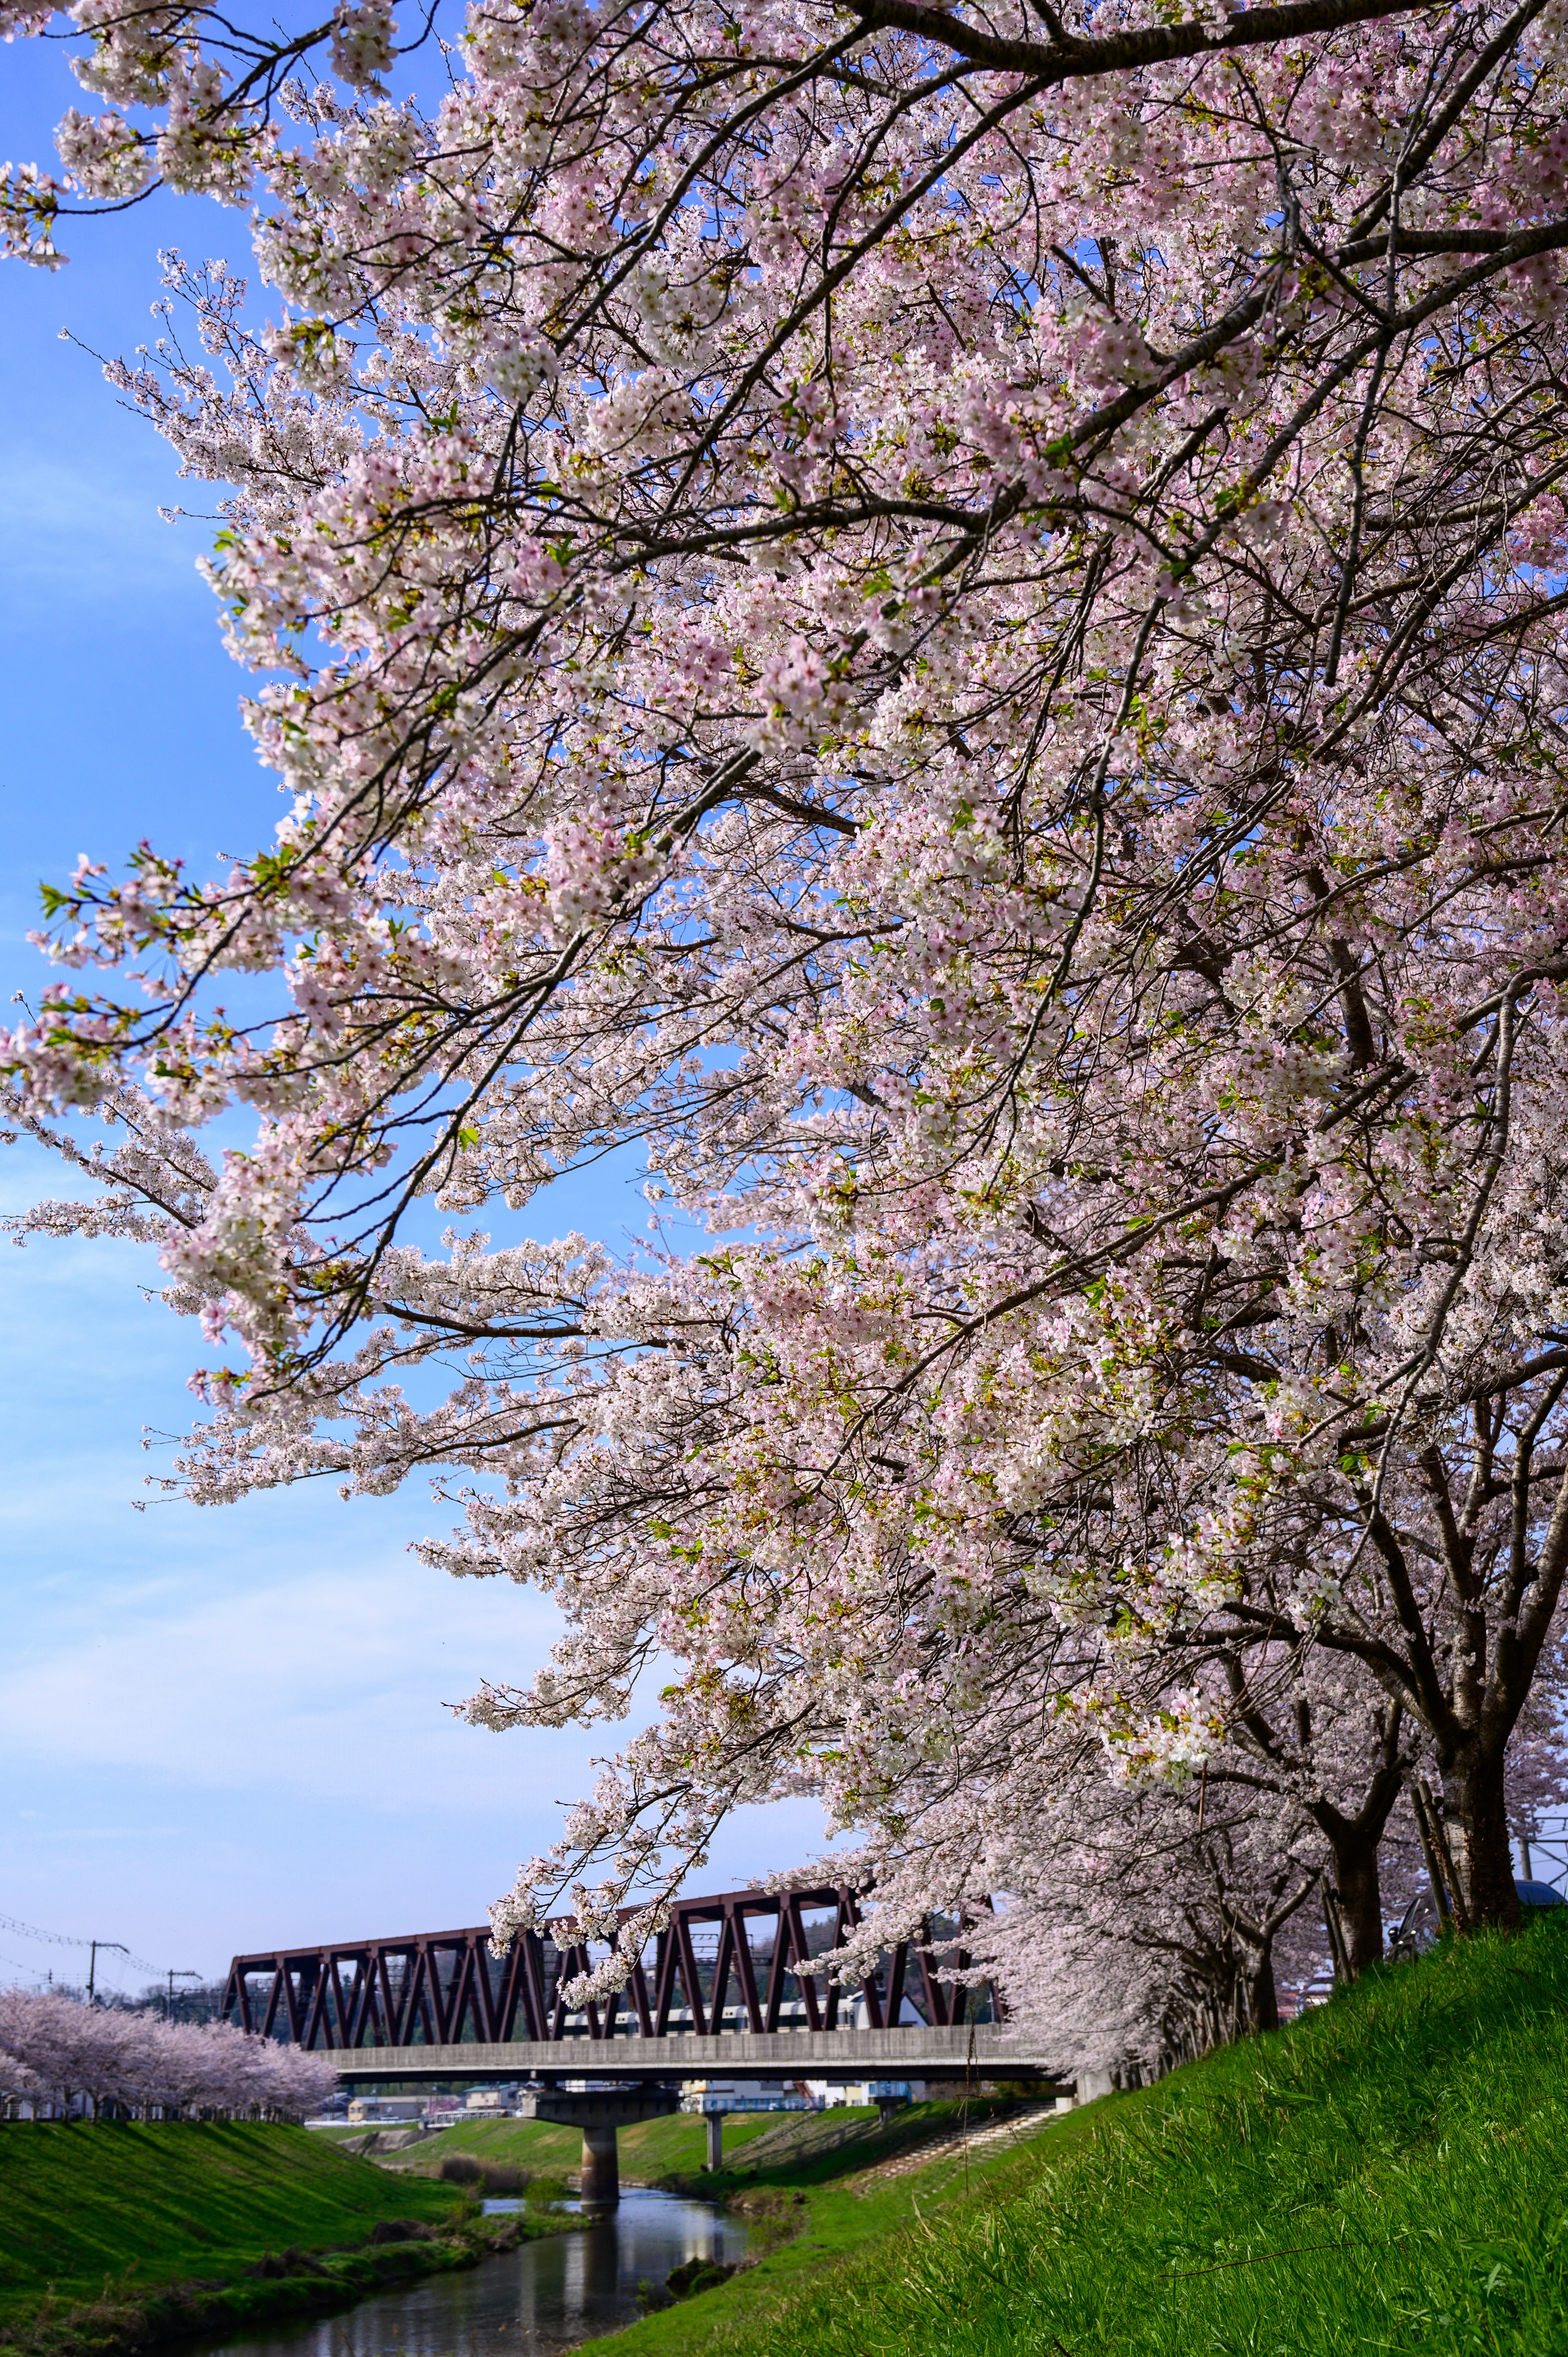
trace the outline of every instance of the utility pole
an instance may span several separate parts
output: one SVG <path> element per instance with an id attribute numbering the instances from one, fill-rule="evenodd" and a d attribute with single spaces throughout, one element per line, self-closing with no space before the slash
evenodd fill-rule
<path id="1" fill-rule="evenodd" d="M 129 1952 L 124 1943 L 92 1939 L 90 1943 L 91 1954 L 87 2000 L 90 2006 L 95 2002 L 95 1987 L 96 1956 L 101 1948 L 106 1951 L 114 1950 L 128 1955 Z"/>
<path id="2" fill-rule="evenodd" d="M 170 1967 L 167 1977 L 168 1983 L 168 1992 L 166 2006 L 166 2021 L 172 2021 L 172 2014 L 174 1993 L 173 1982 L 177 1978 L 200 1979 L 200 1974 L 193 1970 L 178 1970 Z"/>

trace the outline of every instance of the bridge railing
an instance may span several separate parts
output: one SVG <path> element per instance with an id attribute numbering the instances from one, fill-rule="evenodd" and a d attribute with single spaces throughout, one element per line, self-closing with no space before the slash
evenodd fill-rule
<path id="1" fill-rule="evenodd" d="M 861 2027 L 879 2029 L 916 2021 L 936 2029 L 1000 2019 L 1000 2005 L 990 1985 L 964 1987 L 941 1975 L 970 1965 L 961 1922 L 931 1918 L 916 1939 L 888 1947 L 864 1978 L 847 1986 L 831 1980 L 818 1960 L 860 1923 L 863 1893 L 843 1884 L 778 1892 L 742 1891 L 675 1901 L 668 1926 L 632 1962 L 626 1987 L 605 2003 L 570 2008 L 561 1992 L 606 1953 L 572 1938 L 565 1921 L 516 1938 L 503 1959 L 489 1954 L 489 1926 L 234 1957 L 226 1984 L 222 2011 L 235 2025 L 316 2050 L 588 2040 Z"/>

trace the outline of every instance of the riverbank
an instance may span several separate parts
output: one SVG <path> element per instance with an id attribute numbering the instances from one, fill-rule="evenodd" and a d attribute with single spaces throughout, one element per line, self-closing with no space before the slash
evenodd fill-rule
<path id="1" fill-rule="evenodd" d="M 576 2357 L 1011 2357 L 1021 2347 L 1098 2357 L 1189 2357 L 1194 2350 L 1245 2350 L 1264 2357 L 1346 2357 L 1373 2349 L 1468 2357 L 1545 2357 L 1568 2344 L 1568 1922 L 1546 1915 L 1512 1942 L 1484 1937 L 1379 1973 L 1283 2033 L 1205 2059 L 1151 2088 L 1038 2124 L 1010 2146 L 1000 2130 L 960 2156 L 883 2165 L 840 2182 L 799 2189 L 799 2233 L 725 2283 L 581 2349 Z"/>
<path id="2" fill-rule="evenodd" d="M 171 2341 L 327 2312 L 420 2275 L 469 2266 L 527 2237 L 575 2227 L 575 2219 L 545 2213 L 484 2220 L 456 2187 L 393 2175 L 295 2128 L 251 2124 L 12 2123 L 0 2127 L 0 2347 L 24 2357 L 131 2357 Z"/>
<path id="3" fill-rule="evenodd" d="M 1021 2109 L 1015 2099 L 978 2095 L 969 2103 L 931 2103 L 908 2106 L 884 2126 L 875 2106 L 839 2107 L 822 2113 L 735 2113 L 724 2117 L 724 2169 L 714 2174 L 706 2169 L 706 2122 L 698 2115 L 676 2115 L 624 2127 L 618 2138 L 621 2181 L 721 2201 L 741 2185 L 761 2182 L 807 2184 L 836 2178 L 955 2132 L 964 2119 L 977 2126 Z M 575 2180 L 581 2147 L 580 2132 L 538 2121 L 477 2118 L 425 2136 L 393 2128 L 317 2132 L 339 2136 L 342 2148 L 361 2151 L 397 2175 L 434 2177 L 446 2158 L 462 2154 L 487 2169 L 515 2168 Z"/>
<path id="4" fill-rule="evenodd" d="M 818 2115 L 815 2134 L 786 2136 L 718 2176 L 683 2180 L 688 2190 L 703 2190 L 748 2222 L 754 2238 L 746 2261 L 725 2285 L 659 2308 L 623 2332 L 585 2344 L 574 2357 L 723 2357 L 733 2349 L 774 2352 L 772 2334 L 801 2289 L 865 2255 L 874 2267 L 887 2264 L 907 2231 L 953 2199 L 978 2202 L 1027 2147 L 1060 2157 L 1093 2132 L 1094 2112 L 1060 2114 L 1047 2106 L 1000 2104 L 984 2107 L 933 2104 L 912 2107 L 884 2127 L 875 2113 Z"/>

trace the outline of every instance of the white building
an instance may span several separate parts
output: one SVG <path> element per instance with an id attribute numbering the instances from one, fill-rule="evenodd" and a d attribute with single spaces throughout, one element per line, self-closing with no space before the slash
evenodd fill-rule
<path id="1" fill-rule="evenodd" d="M 682 2112 L 694 2114 L 803 2111 L 821 2107 L 803 2083 L 781 2081 L 745 2081 L 714 2078 L 686 2082 L 680 2102 Z"/>

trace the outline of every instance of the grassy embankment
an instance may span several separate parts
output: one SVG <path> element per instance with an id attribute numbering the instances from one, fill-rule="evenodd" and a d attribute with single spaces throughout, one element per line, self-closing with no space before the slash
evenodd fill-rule
<path id="1" fill-rule="evenodd" d="M 554 2230 L 560 2222 L 540 2218 L 479 2220 L 459 2189 L 392 2175 L 300 2129 L 254 2125 L 14 2124 L 0 2126 L 0 2342 L 37 2352 L 130 2351 L 186 2333 L 222 2331 L 267 2319 L 329 2311 L 389 2283 L 474 2261 L 502 2237 Z"/>
<path id="2" fill-rule="evenodd" d="M 1381 1973 L 1279 2036 L 1211 2057 L 1135 2095 L 1112 2098 L 1047 2126 L 1028 2146 L 963 2169 L 950 2158 L 910 2176 L 808 2190 L 799 2236 L 726 2284 L 582 2352 L 587 2357 L 1361 2357 L 1369 2351 L 1463 2357 L 1561 2357 L 1568 2348 L 1568 1920 L 1544 1918 L 1513 1942 L 1484 1938 Z"/>
<path id="3" fill-rule="evenodd" d="M 444 2157 L 465 2152 L 487 2166 L 521 2167 L 526 2170 L 575 2176 L 581 2166 L 582 2132 L 537 2121 L 474 2119 L 438 2132 L 391 2154 L 376 2153 L 377 2160 L 400 2175 L 426 2176 L 437 2173 Z M 701 2171 L 705 2158 L 705 2122 L 693 2115 L 678 2115 L 622 2128 L 618 2136 L 622 2182 L 656 2182 L 671 2175 Z M 724 2131 L 725 2157 L 779 2126 L 778 2115 L 755 2114 L 728 2116 Z"/>
<path id="4" fill-rule="evenodd" d="M 623 2128 L 618 2137 L 621 2182 L 681 2188 L 721 2198 L 742 2184 L 803 2185 L 820 2182 L 897 2155 L 960 2122 L 964 2108 L 958 2104 L 931 2104 L 907 2108 L 884 2130 L 874 2107 L 846 2107 L 822 2114 L 736 2114 L 725 2116 L 723 2172 L 715 2178 L 706 2174 L 706 2126 L 698 2115 L 677 2115 Z M 447 2155 L 467 2154 L 487 2168 L 520 2167 L 527 2171 L 575 2176 L 580 2162 L 581 2133 L 541 2122 L 477 2118 L 391 2151 L 376 2150 L 377 2162 L 401 2175 L 435 2176 Z M 976 2123 L 1015 2108 L 1008 2103 L 976 2098 L 967 2114 Z M 362 2141 L 371 2132 L 362 2129 L 314 2132 Z"/>

